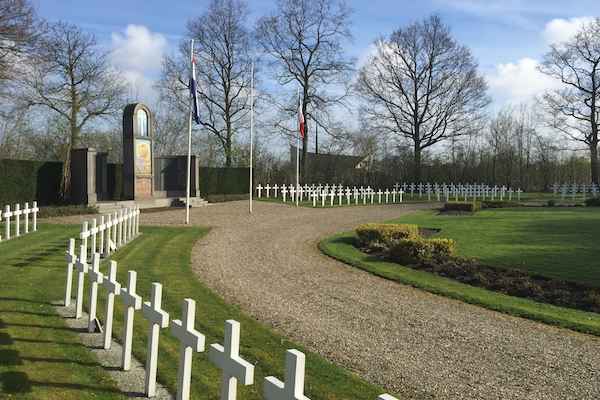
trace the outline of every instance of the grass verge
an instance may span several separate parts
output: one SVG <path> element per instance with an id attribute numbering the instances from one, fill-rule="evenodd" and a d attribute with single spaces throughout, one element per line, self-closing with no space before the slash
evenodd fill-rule
<path id="1" fill-rule="evenodd" d="M 464 284 L 426 272 L 414 270 L 394 263 L 382 261 L 373 256 L 368 255 L 362 252 L 354 246 L 355 236 L 354 232 L 346 232 L 329 237 L 321 241 L 319 245 L 321 251 L 327 255 L 352 266 L 359 268 L 384 278 L 415 287 L 426 291 L 515 316 L 522 317 L 581 332 L 600 336 L 600 315 L 536 302 L 530 300 L 514 297 Z"/>

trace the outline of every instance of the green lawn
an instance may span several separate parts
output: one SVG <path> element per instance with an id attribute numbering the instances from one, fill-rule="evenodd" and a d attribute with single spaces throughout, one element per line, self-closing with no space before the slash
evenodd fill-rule
<path id="1" fill-rule="evenodd" d="M 460 255 L 478 257 L 488 263 L 495 265 L 510 265 L 529 271 L 556 277 L 573 279 L 585 283 L 600 284 L 600 262 L 595 251 L 595 243 L 600 233 L 600 210 L 578 208 L 564 209 L 540 209 L 525 208 L 482 211 L 473 216 L 440 216 L 432 211 L 415 213 L 389 222 L 415 223 L 425 227 L 442 229 L 438 236 L 456 239 Z M 600 315 L 596 314 L 539 303 L 526 299 L 514 297 L 460 283 L 453 280 L 381 260 L 361 252 L 354 245 L 354 232 L 346 232 L 324 239 L 319 245 L 323 252 L 339 260 L 377 275 L 435 293 L 513 315 L 520 316 L 600 336 Z"/>
<path id="2" fill-rule="evenodd" d="M 600 286 L 600 258 L 598 254 L 598 241 L 600 237 L 600 209 L 588 208 L 520 208 L 516 209 L 506 209 L 484 210 L 472 216 L 440 216 L 435 211 L 421 212 L 403 217 L 393 222 L 413 223 L 426 227 L 443 229 L 437 236 L 455 239 L 460 255 L 474 257 L 490 265 L 512 267 L 555 278 L 570 280 L 590 285 Z"/>
<path id="3" fill-rule="evenodd" d="M 65 265 L 63 258 L 67 238 L 77 232 L 78 227 L 44 225 L 39 233 L 14 241 L 0 244 L 0 273 L 4 278 L 0 284 L 2 304 L 0 335 L 3 339 L 0 356 L 0 397 L 14 392 L 15 398 L 59 399 L 96 398 L 119 398 L 112 384 L 89 350 L 78 344 L 72 331 L 66 328 L 62 319 L 56 315 L 49 302 L 63 298 Z M 142 227 L 143 235 L 117 253 L 113 259 L 119 262 L 119 280 L 124 283 L 128 268 L 138 271 L 138 292 L 148 301 L 152 281 L 163 283 L 163 306 L 173 318 L 181 318 L 181 302 L 186 296 L 195 299 L 197 304 L 196 329 L 206 335 L 206 345 L 222 341 L 225 319 L 235 319 L 241 322 L 241 355 L 256 366 L 254 385 L 239 389 L 241 399 L 261 399 L 263 379 L 269 374 L 283 378 L 285 350 L 290 348 L 305 349 L 287 340 L 243 313 L 236 307 L 226 303 L 195 278 L 190 269 L 191 247 L 207 230 L 199 228 Z M 349 372 L 332 364 L 314 353 L 306 352 L 306 395 L 314 399 L 374 399 L 385 390 L 368 383 Z M 205 353 L 195 354 L 192 379 L 192 397 L 217 399 L 219 395 L 220 375 L 218 370 L 209 363 Z M 166 329 L 161 332 L 158 379 L 174 393 L 176 385 L 179 344 Z M 147 325 L 139 312 L 135 321 L 133 349 L 135 356 L 145 362 Z M 120 339 L 124 311 L 118 297 L 116 302 L 114 335 Z M 100 290 L 98 313 L 102 321 L 104 314 L 104 291 Z M 58 360 L 50 362 L 43 361 L 50 358 Z"/>

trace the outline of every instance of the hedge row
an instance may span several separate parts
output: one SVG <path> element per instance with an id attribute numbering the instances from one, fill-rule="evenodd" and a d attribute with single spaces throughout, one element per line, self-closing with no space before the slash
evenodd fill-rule
<path id="1" fill-rule="evenodd" d="M 199 177 L 200 191 L 203 196 L 218 194 L 243 194 L 248 193 L 249 187 L 249 168 L 227 168 L 199 167 Z"/>
<path id="2" fill-rule="evenodd" d="M 60 187 L 62 176 L 62 162 L 57 162 L 0 159 L 0 205 L 37 201 L 39 205 L 57 204 L 61 202 Z"/>

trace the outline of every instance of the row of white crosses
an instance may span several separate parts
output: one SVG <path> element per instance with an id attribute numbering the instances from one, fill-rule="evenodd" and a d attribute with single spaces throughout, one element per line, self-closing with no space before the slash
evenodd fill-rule
<path id="1" fill-rule="evenodd" d="M 170 320 L 170 316 L 162 307 L 162 284 L 153 282 L 150 302 L 145 302 L 137 292 L 137 271 L 128 270 L 128 280 L 126 288 L 117 281 L 117 262 L 110 261 L 108 274 L 103 274 L 100 270 L 100 253 L 94 253 L 89 267 L 86 262 L 87 248 L 81 244 L 79 258 L 75 253 L 75 239 L 70 239 L 68 244 L 67 259 L 67 281 L 65 293 L 65 306 L 70 306 L 73 267 L 77 266 L 79 273 L 76 302 L 76 318 L 82 318 L 82 308 L 86 275 L 89 282 L 89 306 L 88 327 L 89 333 L 95 330 L 97 301 L 99 288 L 106 290 L 107 296 L 103 342 L 104 349 L 110 349 L 112 341 L 113 314 L 115 297 L 120 297 L 125 307 L 124 325 L 122 341 L 121 369 L 127 370 L 131 369 L 131 357 L 134 319 L 136 311 L 142 310 L 143 317 L 149 321 L 147 356 L 145 368 L 145 396 L 152 397 L 156 395 L 156 385 L 160 331 L 170 326 L 171 334 L 180 341 L 180 349 L 177 384 L 177 400 L 186 400 L 190 398 L 192 363 L 193 353 L 205 352 L 205 336 L 195 329 L 196 302 L 189 298 L 183 300 L 181 320 Z M 208 359 L 222 371 L 220 400 L 236 400 L 238 382 L 243 385 L 252 385 L 254 381 L 254 366 L 240 356 L 240 323 L 234 320 L 227 320 L 225 324 L 224 341 L 223 345 L 216 343 L 208 347 Z M 305 355 L 297 350 L 286 351 L 284 382 L 273 376 L 265 377 L 263 391 L 265 400 L 310 400 L 304 394 Z M 391 396 L 386 394 L 380 396 L 377 400 L 397 400 Z"/>
<path id="2" fill-rule="evenodd" d="M 426 195 L 428 201 L 432 201 L 433 197 L 437 201 L 443 200 L 448 201 L 452 200 L 457 201 L 481 200 L 504 201 L 506 200 L 511 201 L 515 198 L 520 202 L 523 192 L 520 188 L 516 190 L 505 186 L 491 186 L 484 184 L 440 184 L 436 183 L 432 184 L 428 183 L 425 184 L 421 183 L 417 184 L 413 183 L 404 183 L 401 185 L 395 184 L 394 187 L 400 186 L 407 195 L 413 199 L 417 197 L 422 200 Z"/>
<path id="3" fill-rule="evenodd" d="M 258 198 L 262 198 L 264 189 L 266 198 L 271 198 L 271 192 L 274 198 L 278 198 L 279 193 L 283 201 L 287 203 L 288 199 L 292 202 L 298 201 L 302 202 L 306 196 L 307 201 L 312 201 L 313 207 L 317 207 L 320 203 L 321 207 L 348 204 L 374 204 L 403 203 L 403 191 L 397 189 L 375 190 L 370 187 L 345 187 L 341 185 L 307 185 L 296 187 L 292 185 L 272 186 L 268 185 L 264 186 L 260 185 L 256 187 Z"/>
<path id="4" fill-rule="evenodd" d="M 83 222 L 79 238 L 84 246 L 89 249 L 91 254 L 98 252 L 105 257 L 126 244 L 139 235 L 139 220 L 140 210 L 137 208 L 124 208 L 111 214 L 101 215 L 99 221 L 95 219 Z"/>
<path id="5" fill-rule="evenodd" d="M 578 184 L 574 183 L 572 184 L 554 184 L 552 188 L 555 198 L 560 192 L 560 197 L 564 200 L 567 196 L 571 196 L 574 200 L 578 194 L 582 195 L 585 200 L 588 194 L 592 197 L 598 197 L 600 193 L 600 187 L 596 184 Z"/>
<path id="6" fill-rule="evenodd" d="M 37 231 L 37 215 L 39 211 L 36 200 L 34 201 L 31 208 L 28 202 L 24 203 L 23 209 L 18 203 L 14 205 L 12 209 L 10 205 L 5 205 L 4 210 L 0 210 L 0 221 L 4 220 L 4 237 L 0 236 L 0 241 L 5 240 L 9 240 L 14 237 L 17 238 L 28 233 Z M 12 222 L 14 216 L 14 234 L 13 236 Z M 30 214 L 32 222 L 30 231 Z"/>

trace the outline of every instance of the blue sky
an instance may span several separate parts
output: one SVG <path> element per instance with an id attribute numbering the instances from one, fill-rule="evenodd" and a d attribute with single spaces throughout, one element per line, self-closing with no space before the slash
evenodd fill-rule
<path id="1" fill-rule="evenodd" d="M 398 27 L 437 12 L 450 27 L 458 40 L 471 48 L 490 84 L 490 92 L 496 105 L 528 101 L 535 92 L 553 85 L 536 71 L 537 63 L 551 42 L 567 38 L 587 18 L 600 15 L 600 1 L 594 0 L 432 0 L 410 1 L 377 0 L 361 1 L 348 1 L 354 10 L 352 25 L 354 41 L 348 45 L 348 52 L 360 59 L 368 53 L 370 43 L 379 36 L 388 34 Z M 97 35 L 100 42 L 116 52 L 112 62 L 127 72 L 128 79 L 138 82 L 142 99 L 151 95 L 151 84 L 158 74 L 162 55 L 173 51 L 185 33 L 186 20 L 201 14 L 206 8 L 207 0 L 100 0 L 34 0 L 41 16 L 51 21 L 63 20 L 75 23 Z M 274 0 L 250 0 L 253 20 L 274 8 Z"/>

